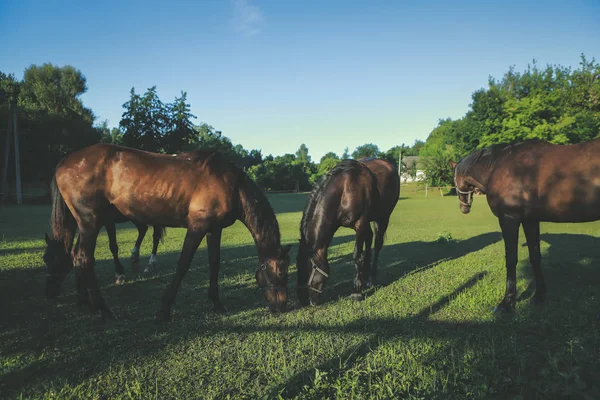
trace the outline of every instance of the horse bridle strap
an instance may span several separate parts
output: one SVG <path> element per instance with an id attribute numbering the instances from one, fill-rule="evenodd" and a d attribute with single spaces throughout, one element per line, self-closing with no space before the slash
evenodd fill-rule
<path id="1" fill-rule="evenodd" d="M 262 271 L 264 279 L 267 284 L 266 288 L 264 289 L 269 289 L 277 291 L 281 290 L 285 290 L 285 288 L 280 286 L 274 285 L 271 281 L 266 271 L 266 264 L 262 264 L 259 269 Z"/>
<path id="2" fill-rule="evenodd" d="M 320 273 L 322 275 L 327 278 L 329 277 L 329 274 L 322 270 L 311 258 L 312 270 L 311 274 L 307 283 L 307 288 L 314 291 L 318 293 L 322 293 L 323 291 L 314 287 L 311 285 L 314 278 L 316 272 Z"/>
<path id="3" fill-rule="evenodd" d="M 463 202 L 460 198 L 460 196 L 458 196 L 459 198 L 459 202 L 463 205 L 469 207 L 472 205 L 473 199 L 473 194 L 475 191 L 475 189 L 474 189 L 470 191 L 462 191 L 455 186 L 456 191 L 460 194 L 467 195 L 467 201 L 468 203 Z"/>

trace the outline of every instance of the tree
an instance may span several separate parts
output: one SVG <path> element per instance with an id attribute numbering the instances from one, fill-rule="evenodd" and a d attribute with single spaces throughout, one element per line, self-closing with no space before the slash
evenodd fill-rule
<path id="1" fill-rule="evenodd" d="M 350 158 L 349 150 L 347 146 L 344 150 L 344 152 L 341 157 L 342 160 L 345 160 Z"/>
<path id="2" fill-rule="evenodd" d="M 308 154 L 308 149 L 304 143 L 303 143 L 296 152 L 295 154 L 298 161 L 302 163 L 309 163 L 311 162 L 311 158 Z"/>
<path id="3" fill-rule="evenodd" d="M 315 173 L 310 176 L 310 183 L 314 185 L 314 183 L 318 181 L 322 176 L 326 174 L 332 169 L 340 162 L 340 159 L 335 152 L 327 152 L 321 159 L 319 164 L 316 169 Z"/>
<path id="4" fill-rule="evenodd" d="M 23 81 L 19 82 L 11 75 L 0 73 L 0 89 L 10 97 L 18 100 L 18 110 L 17 114 L 20 140 L 21 171 L 24 180 L 49 180 L 58 161 L 67 154 L 86 146 L 97 142 L 101 139 L 100 131 L 93 126 L 94 116 L 91 110 L 83 105 L 80 97 L 87 89 L 85 76 L 78 70 L 71 66 L 60 67 L 47 63 L 40 66 L 32 65 L 25 70 Z M 0 107 L 0 130 L 4 130 L 7 125 L 6 107 Z"/>
<path id="5" fill-rule="evenodd" d="M 378 157 L 380 153 L 378 146 L 374 144 L 368 143 L 370 144 L 365 144 L 361 146 L 358 146 L 352 154 L 352 158 L 356 159 L 357 160 L 366 157 Z"/>
<path id="6" fill-rule="evenodd" d="M 453 177 L 449 161 L 456 159 L 456 153 L 451 145 L 446 145 L 443 147 L 435 147 L 426 149 L 421 151 L 426 179 L 429 185 L 434 186 L 443 186 L 452 185 Z"/>
<path id="7" fill-rule="evenodd" d="M 86 78 L 80 71 L 71 66 L 57 67 L 50 63 L 46 63 L 41 66 L 32 65 L 25 70 L 20 99 L 21 105 L 30 109 L 41 110 L 49 114 L 67 115 L 70 116 L 76 115 L 92 123 L 94 118 L 93 114 L 90 109 L 85 108 L 79 97 L 87 91 Z"/>
<path id="8" fill-rule="evenodd" d="M 166 131 L 162 142 L 162 147 L 165 152 L 173 154 L 178 153 L 186 149 L 197 141 L 197 134 L 191 121 L 197 117 L 190 113 L 190 104 L 187 103 L 187 93 L 182 91 L 180 97 L 176 97 L 173 103 L 166 105 L 167 118 L 166 121 Z"/>
<path id="9" fill-rule="evenodd" d="M 101 124 L 96 127 L 100 132 L 101 136 L 101 142 L 119 145 L 122 144 L 122 134 L 119 129 L 115 127 L 109 128 L 107 120 L 103 120 Z"/>
<path id="10" fill-rule="evenodd" d="M 130 90 L 130 100 L 123 105 L 125 111 L 120 122 L 120 129 L 123 134 L 123 144 L 126 146 L 137 148 L 147 151 L 154 152 L 164 152 L 164 138 L 170 126 L 169 109 L 160 99 L 157 93 L 155 85 L 147 90 L 144 95 L 140 95 L 135 92 L 135 87 Z"/>

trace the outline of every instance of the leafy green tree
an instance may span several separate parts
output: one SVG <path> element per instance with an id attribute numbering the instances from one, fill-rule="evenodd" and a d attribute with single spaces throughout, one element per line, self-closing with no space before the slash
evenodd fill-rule
<path id="1" fill-rule="evenodd" d="M 101 142 L 113 144 L 118 145 L 122 145 L 122 134 L 119 129 L 115 127 L 109 128 L 107 120 L 103 120 L 101 124 L 96 127 L 100 132 L 101 136 Z"/>
<path id="2" fill-rule="evenodd" d="M 181 96 L 176 98 L 173 103 L 166 105 L 167 118 L 166 121 L 166 131 L 163 140 L 162 147 L 165 152 L 173 154 L 178 153 L 188 148 L 192 144 L 196 143 L 197 139 L 197 134 L 191 121 L 197 117 L 192 115 L 190 109 L 190 104 L 187 103 L 187 92 L 181 92 Z"/>
<path id="3" fill-rule="evenodd" d="M 452 185 L 452 170 L 449 164 L 450 161 L 456 159 L 456 155 L 455 151 L 451 145 L 442 146 L 440 146 L 421 149 L 423 167 L 428 184 L 432 186 L 443 186 Z"/>
<path id="4" fill-rule="evenodd" d="M 304 143 L 303 143 L 296 152 L 295 154 L 298 161 L 302 163 L 309 163 L 311 162 L 311 158 L 308 153 L 308 149 Z"/>
<path id="5" fill-rule="evenodd" d="M 342 160 L 350 159 L 350 156 L 348 147 L 345 147 L 344 152 L 341 157 L 341 161 Z"/>
<path id="6" fill-rule="evenodd" d="M 352 154 L 352 158 L 356 159 L 357 160 L 366 157 L 379 157 L 380 153 L 378 146 L 374 144 L 368 143 L 370 144 L 365 144 L 361 146 L 358 146 Z"/>
<path id="7" fill-rule="evenodd" d="M 327 152 L 320 160 L 320 162 L 316 168 L 316 171 L 310 177 L 310 183 L 314 185 L 314 183 L 318 181 L 322 176 L 326 174 L 332 169 L 341 161 L 337 154 L 333 152 Z"/>
<path id="8" fill-rule="evenodd" d="M 26 108 L 62 116 L 78 116 L 91 123 L 95 119 L 90 109 L 84 107 L 79 97 L 87 91 L 86 77 L 80 71 L 71 66 L 57 67 L 50 63 L 46 63 L 41 66 L 32 65 L 25 70 L 20 97 L 20 105 Z"/>
<path id="9" fill-rule="evenodd" d="M 20 143 L 21 173 L 24 181 L 41 180 L 49 180 L 58 161 L 67 154 L 100 140 L 100 131 L 93 126 L 94 116 L 91 110 L 83 105 L 80 97 L 87 89 L 85 76 L 78 70 L 70 66 L 60 67 L 47 63 L 40 66 L 32 65 L 25 70 L 23 81 L 18 81 L 11 75 L 0 73 L 0 88 L 5 94 L 6 101 L 9 97 L 18 100 L 17 114 Z M 3 143 L 5 138 L 8 114 L 7 103 L 0 107 L 0 127 Z"/>
<path id="10" fill-rule="evenodd" d="M 120 122 L 120 128 L 123 133 L 123 143 L 125 146 L 137 148 L 147 151 L 154 152 L 164 152 L 164 138 L 170 126 L 169 109 L 160 99 L 157 93 L 155 85 L 147 90 L 145 94 L 141 95 L 137 94 L 133 87 L 130 92 L 130 100 L 123 105 L 125 111 Z"/>

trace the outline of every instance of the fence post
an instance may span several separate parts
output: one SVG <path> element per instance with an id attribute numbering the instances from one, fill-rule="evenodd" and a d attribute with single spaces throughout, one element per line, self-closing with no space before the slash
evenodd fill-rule
<path id="1" fill-rule="evenodd" d="M 428 195 L 428 185 L 426 182 L 425 189 L 425 196 L 427 199 Z"/>

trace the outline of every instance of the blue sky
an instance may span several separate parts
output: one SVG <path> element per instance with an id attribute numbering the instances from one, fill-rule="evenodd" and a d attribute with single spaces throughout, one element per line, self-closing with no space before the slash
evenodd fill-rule
<path id="1" fill-rule="evenodd" d="M 577 67 L 581 53 L 600 59 L 600 0 L 541 1 L 353 1 L 211 0 L 189 1 L 105 1 L 4 0 L 0 2 L 0 35 L 3 45 L 0 54 L 0 70 L 13 73 L 20 79 L 26 66 L 47 62 L 78 67 L 88 79 L 88 91 L 82 98 L 100 120 L 108 119 L 111 126 L 117 126 L 132 86 L 140 93 L 155 84 L 162 101 L 171 101 L 184 89 L 198 122 L 207 122 L 247 149 L 258 148 L 275 155 L 293 152 L 304 142 L 315 161 L 328 151 L 341 152 L 372 141 L 384 150 L 398 144 L 426 138 L 441 117 L 460 118 L 468 109 L 472 92 L 486 85 L 488 76 L 501 77 L 511 64 L 521 71 L 532 61 Z"/>

